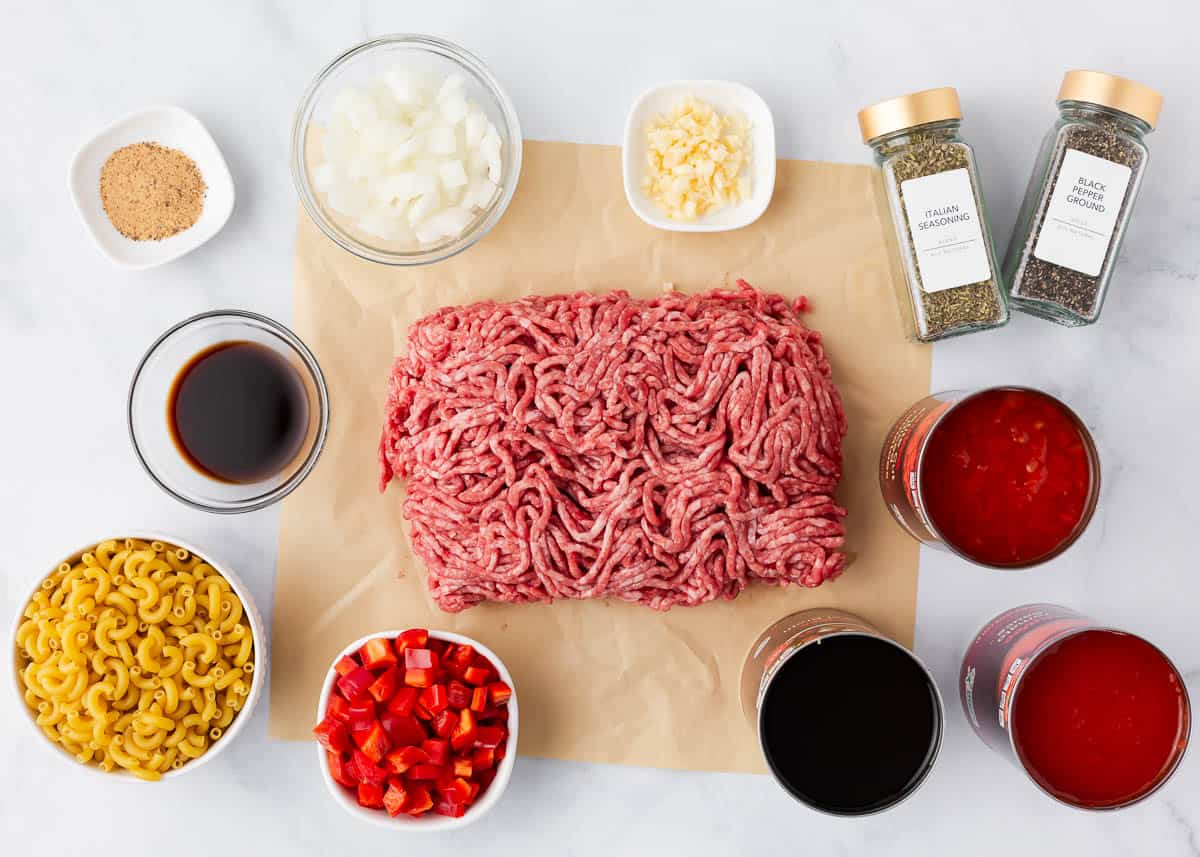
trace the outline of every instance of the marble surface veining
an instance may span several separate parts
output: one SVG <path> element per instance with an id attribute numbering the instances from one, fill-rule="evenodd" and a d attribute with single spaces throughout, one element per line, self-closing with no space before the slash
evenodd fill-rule
<path id="1" fill-rule="evenodd" d="M 267 741 L 263 704 L 234 751 L 167 787 L 148 788 L 107 781 L 51 759 L 19 729 L 16 694 L 0 696 L 0 836 L 6 854 L 325 854 L 418 852 L 430 855 L 778 854 L 895 855 L 1200 855 L 1200 755 L 1194 751 L 1161 794 L 1127 811 L 1101 815 L 1066 810 L 1043 797 L 971 735 L 954 699 L 955 670 L 963 645 L 983 619 L 1012 603 L 1054 599 L 1151 637 L 1175 658 L 1200 702 L 1200 579 L 1196 570 L 1200 342 L 1200 178 L 1194 169 L 1200 126 L 1195 3 L 1095 1 L 1086 4 L 916 0 L 894 3 L 469 2 L 44 3 L 3 1 L 0 45 L 5 115 L 0 145 L 0 361 L 4 391 L 0 431 L 0 612 L 11 617 L 32 579 L 62 550 L 87 538 L 141 525 L 217 546 L 242 572 L 269 622 L 278 514 L 271 510 L 226 520 L 191 511 L 163 496 L 139 470 L 126 437 L 123 400 L 132 368 L 153 336 L 187 315 L 216 307 L 241 307 L 288 320 L 296 208 L 287 164 L 290 117 L 309 78 L 334 55 L 369 35 L 408 30 L 442 35 L 479 53 L 511 91 L 528 137 L 617 144 L 628 104 L 648 84 L 675 77 L 732 78 L 754 86 L 773 107 L 782 156 L 866 163 L 854 113 L 863 103 L 939 84 L 959 86 L 997 241 L 1005 245 L 1039 139 L 1055 116 L 1053 97 L 1064 69 L 1095 66 L 1161 87 L 1167 104 L 1103 322 L 1087 330 L 1066 330 L 1020 315 L 1004 330 L 937 345 L 934 388 L 1013 382 L 1042 386 L 1074 403 L 1096 434 L 1105 466 L 1100 514 L 1078 547 L 1036 573 L 986 575 L 933 551 L 922 555 L 917 646 L 940 680 L 951 713 L 941 761 L 920 794 L 892 812 L 860 821 L 832 820 L 798 808 L 765 777 L 688 773 L 521 759 L 506 798 L 488 818 L 460 833 L 409 840 L 358 824 L 330 802 L 315 774 L 312 746 Z M 90 244 L 66 194 L 66 166 L 81 140 L 122 113 L 154 103 L 176 103 L 195 112 L 219 141 L 235 178 L 238 206 L 224 231 L 202 249 L 164 268 L 133 274 L 113 269 Z"/>

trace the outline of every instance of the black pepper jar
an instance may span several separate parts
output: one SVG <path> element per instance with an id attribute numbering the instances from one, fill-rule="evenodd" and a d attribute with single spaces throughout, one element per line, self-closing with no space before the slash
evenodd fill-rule
<path id="1" fill-rule="evenodd" d="M 1043 141 L 1006 258 L 1003 274 L 1010 291 L 1010 303 L 1019 310 L 1069 326 L 1088 325 L 1098 320 L 1148 157 L 1144 136 L 1154 128 L 1162 103 L 1162 95 L 1136 82 L 1105 73 L 1077 70 L 1066 73 L 1058 97 L 1060 117 Z"/>

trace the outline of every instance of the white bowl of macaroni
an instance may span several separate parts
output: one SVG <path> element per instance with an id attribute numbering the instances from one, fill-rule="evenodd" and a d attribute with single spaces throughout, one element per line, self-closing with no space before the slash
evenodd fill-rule
<path id="1" fill-rule="evenodd" d="M 12 627 L 15 685 L 19 702 L 40 743 L 60 758 L 94 772 L 128 780 L 154 781 L 181 776 L 212 760 L 233 741 L 249 719 L 265 681 L 268 663 L 263 622 L 246 586 L 228 566 L 182 540 L 167 535 L 144 533 L 91 542 L 66 555 L 46 573 L 19 608 Z"/>

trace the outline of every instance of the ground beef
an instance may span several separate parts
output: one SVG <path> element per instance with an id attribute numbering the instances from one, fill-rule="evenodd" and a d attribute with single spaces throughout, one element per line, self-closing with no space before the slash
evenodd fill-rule
<path id="1" fill-rule="evenodd" d="M 409 479 L 404 509 L 415 551 L 428 567 L 430 592 L 441 609 L 456 612 L 484 600 L 527 602 L 566 598 L 617 598 L 663 609 L 737 596 L 750 580 L 813 587 L 839 574 L 845 564 L 843 510 L 835 502 L 846 421 L 819 335 L 800 322 L 806 301 L 764 295 L 739 280 L 737 289 L 690 296 L 671 292 L 651 301 L 633 300 L 625 292 L 532 297 L 505 304 L 489 302 L 441 309 L 410 327 L 408 353 L 394 362 L 380 447 L 381 491 L 394 478 Z"/>

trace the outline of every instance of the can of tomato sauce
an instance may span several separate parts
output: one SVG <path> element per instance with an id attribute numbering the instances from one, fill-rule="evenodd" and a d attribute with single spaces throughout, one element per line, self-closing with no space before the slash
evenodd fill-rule
<path id="1" fill-rule="evenodd" d="M 988 745 L 1017 763 L 1040 789 L 1061 802 L 1081 809 L 1102 810 L 1124 808 L 1153 794 L 1177 770 L 1188 745 L 1191 720 L 1190 700 L 1182 676 L 1165 654 L 1144 639 L 1097 622 L 1069 608 L 1051 604 L 1031 604 L 1007 610 L 986 623 L 967 648 L 960 672 L 960 701 L 973 729 Z"/>
<path id="2" fill-rule="evenodd" d="M 745 713 L 756 730 L 764 757 L 776 781 L 797 800 L 821 812 L 842 816 L 865 816 L 891 808 L 916 791 L 933 767 L 942 741 L 944 714 L 941 696 L 929 671 L 912 652 L 858 616 L 837 609 L 815 609 L 787 616 L 766 629 L 752 647 L 742 672 L 741 699 Z"/>
<path id="3" fill-rule="evenodd" d="M 972 392 L 953 390 L 926 396 L 907 410 L 890 429 L 881 451 L 879 479 L 884 501 L 899 524 L 917 540 L 950 551 L 974 563 L 992 568 L 1023 569 L 1046 561 L 1065 551 L 1085 530 L 1095 510 L 1100 488 L 1100 462 L 1092 436 L 1083 422 L 1065 403 L 1039 390 L 1022 387 L 995 387 Z"/>

